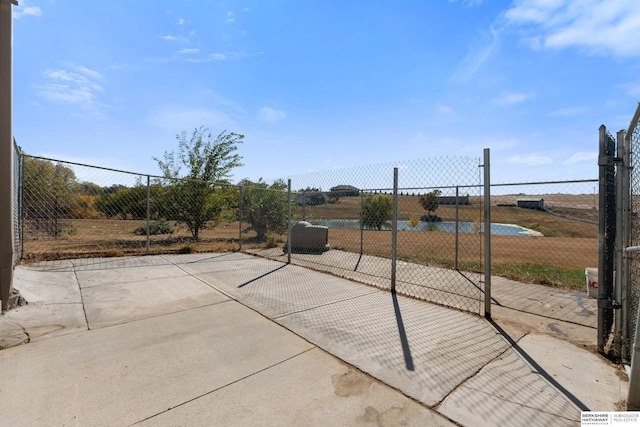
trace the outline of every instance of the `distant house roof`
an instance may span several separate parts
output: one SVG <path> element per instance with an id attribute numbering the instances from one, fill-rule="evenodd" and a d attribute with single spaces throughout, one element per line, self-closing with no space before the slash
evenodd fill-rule
<path id="1" fill-rule="evenodd" d="M 541 202 L 545 200 L 542 198 L 521 198 L 516 200 L 519 202 Z"/>
<path id="2" fill-rule="evenodd" d="M 359 189 L 353 186 L 349 185 L 340 185 L 330 188 L 330 191 L 334 192 L 337 191 L 359 191 Z"/>

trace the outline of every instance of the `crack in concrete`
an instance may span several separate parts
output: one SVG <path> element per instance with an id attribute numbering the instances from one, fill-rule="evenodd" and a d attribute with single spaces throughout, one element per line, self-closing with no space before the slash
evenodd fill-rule
<path id="1" fill-rule="evenodd" d="M 477 376 L 484 368 L 494 361 L 506 354 L 509 350 L 514 349 L 514 345 L 510 344 L 506 349 L 491 359 L 462 381 L 457 385 L 438 402 L 434 405 L 431 408 L 439 412 L 438 410 L 446 401 L 449 397 L 473 378 Z M 521 339 L 527 335 L 525 334 Z"/>
<path id="2" fill-rule="evenodd" d="M 74 275 L 79 292 L 81 300 L 81 303 L 87 328 L 87 330 L 92 330 L 92 329 L 89 323 L 83 295 L 82 291 L 82 287 L 78 278 L 76 266 L 73 260 L 70 261 L 70 262 L 72 266 Z"/>

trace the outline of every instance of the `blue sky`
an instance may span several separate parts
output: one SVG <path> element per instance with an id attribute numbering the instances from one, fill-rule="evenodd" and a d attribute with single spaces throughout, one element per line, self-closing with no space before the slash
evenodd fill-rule
<path id="1" fill-rule="evenodd" d="M 491 149 L 493 183 L 597 178 L 598 127 L 603 123 L 613 131 L 627 128 L 640 99 L 640 6 L 636 0 L 465 0 L 343 1 L 313 0 L 139 1 L 24 0 L 14 10 L 14 136 L 25 153 L 146 173 L 160 173 L 154 158 L 177 147 L 176 134 L 204 125 L 215 134 L 225 130 L 246 135 L 238 151 L 246 165 L 234 172 L 234 179 L 271 179 L 308 172 L 422 158 L 461 156 L 481 159 L 484 147 Z"/>

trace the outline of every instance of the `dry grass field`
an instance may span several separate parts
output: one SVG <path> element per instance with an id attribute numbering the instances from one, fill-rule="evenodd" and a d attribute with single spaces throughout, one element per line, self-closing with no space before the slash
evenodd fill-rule
<path id="1" fill-rule="evenodd" d="M 594 207 L 593 195 L 540 195 L 555 214 L 511 206 L 519 196 L 499 196 L 492 199 L 492 222 L 519 225 L 542 233 L 544 237 L 492 235 L 492 263 L 493 273 L 517 280 L 571 288 L 584 289 L 584 267 L 597 267 L 598 211 Z M 145 254 L 147 239 L 134 231 L 146 221 L 111 219 L 75 219 L 58 221 L 58 236 L 46 233 L 33 221 L 24 221 L 23 261 L 30 261 L 99 256 L 115 256 Z M 268 243 L 257 243 L 253 232 L 243 233 L 240 242 L 239 223 L 221 223 L 201 231 L 199 242 L 193 242 L 185 226 L 175 225 L 174 233 L 150 236 L 150 253 L 176 253 L 238 251 L 242 242 L 242 249 L 278 245 L 283 246 L 287 236 L 273 236 Z M 455 233 L 405 230 L 398 233 L 398 257 L 406 261 L 453 268 L 455 264 Z M 297 207 L 294 212 L 295 219 L 360 219 L 360 197 L 342 197 L 336 203 L 317 206 Z M 481 271 L 483 256 L 482 234 L 460 233 L 458 244 L 458 267 L 462 270 Z M 391 249 L 391 231 L 364 230 L 362 246 L 365 254 L 389 257 Z M 332 248 L 353 252 L 360 252 L 360 230 L 330 229 L 329 242 Z M 405 220 L 425 214 L 416 196 L 399 196 L 398 219 Z M 473 198 L 470 205 L 459 207 L 457 214 L 460 221 L 480 224 L 482 220 L 482 206 Z M 441 205 L 435 213 L 445 221 L 455 221 L 456 207 Z"/>

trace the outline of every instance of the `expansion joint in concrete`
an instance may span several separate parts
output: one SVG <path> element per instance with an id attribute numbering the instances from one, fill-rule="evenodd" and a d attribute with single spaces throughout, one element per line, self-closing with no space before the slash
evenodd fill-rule
<path id="1" fill-rule="evenodd" d="M 86 325 L 87 326 L 87 330 L 91 330 L 92 329 L 89 323 L 86 308 L 84 301 L 84 298 L 81 285 L 78 277 L 75 263 L 72 260 L 71 263 L 75 279 L 77 285 L 81 300 L 82 307 Z"/>
<path id="2" fill-rule="evenodd" d="M 158 416 L 207 396 L 252 377 L 291 360 L 317 348 L 315 346 L 293 355 L 247 375 L 243 377 L 208 391 L 171 407 L 165 410 L 159 412 L 144 419 L 138 421 L 132 424 L 139 424 L 154 418 Z"/>

